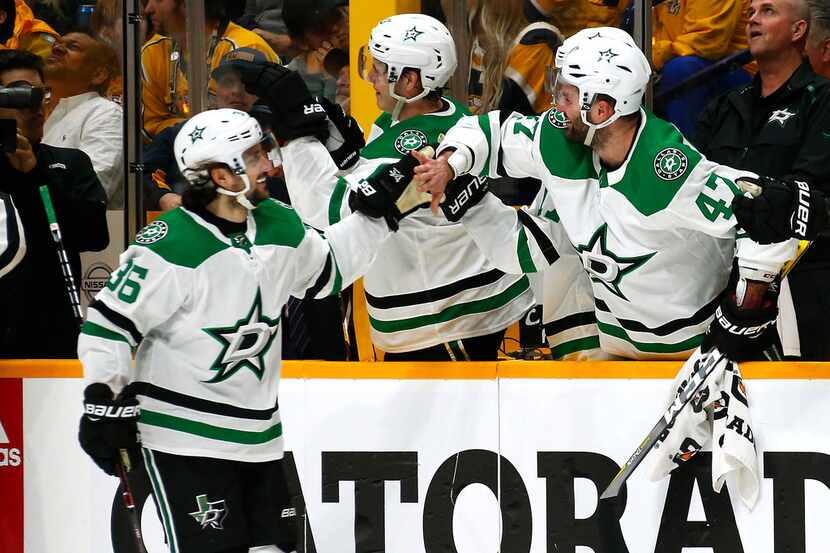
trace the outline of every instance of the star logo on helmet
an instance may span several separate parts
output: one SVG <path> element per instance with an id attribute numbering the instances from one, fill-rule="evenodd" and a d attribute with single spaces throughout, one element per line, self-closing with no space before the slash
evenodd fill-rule
<path id="1" fill-rule="evenodd" d="M 610 63 L 613 58 L 620 55 L 612 51 L 610 48 L 604 51 L 599 51 L 600 58 L 596 61 L 604 61 Z"/>
<path id="2" fill-rule="evenodd" d="M 411 40 L 416 42 L 419 35 L 423 34 L 423 32 L 417 30 L 416 26 L 414 26 L 405 32 L 404 36 L 403 41 Z"/>
<path id="3" fill-rule="evenodd" d="M 207 127 L 202 127 L 196 126 L 192 132 L 188 135 L 194 145 L 196 141 L 203 139 L 203 134 Z"/>

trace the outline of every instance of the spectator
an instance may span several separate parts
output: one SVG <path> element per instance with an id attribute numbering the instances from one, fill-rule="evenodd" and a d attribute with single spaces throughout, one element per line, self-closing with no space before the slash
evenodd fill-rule
<path id="1" fill-rule="evenodd" d="M 283 0 L 247 0 L 244 13 L 239 23 L 262 37 L 274 50 L 283 59 L 291 58 L 296 52 L 282 16 Z"/>
<path id="2" fill-rule="evenodd" d="M 93 37 L 112 48 L 118 56 L 118 68 L 124 68 L 122 27 L 123 23 L 123 0 L 97 0 L 89 22 L 89 31 Z M 114 76 L 110 83 L 109 90 L 105 93 L 106 97 L 120 104 L 123 91 L 123 79 L 120 71 Z M 147 24 L 146 19 L 141 19 L 138 39 L 142 44 L 147 37 Z"/>
<path id="3" fill-rule="evenodd" d="M 814 73 L 808 61 L 802 57 L 808 28 L 809 11 L 806 0 L 752 0 L 747 33 L 750 51 L 758 62 L 759 71 L 751 84 L 723 96 L 711 103 L 701 115 L 694 139 L 695 146 L 710 160 L 769 176 L 805 179 L 826 193 L 830 188 L 830 150 L 827 138 L 830 134 L 830 83 Z M 789 276 L 779 303 L 782 309 L 780 329 L 784 355 L 799 355 L 806 360 L 830 360 L 830 324 L 826 321 L 830 307 L 830 243 L 825 239 L 818 239 Z M 787 308 L 790 294 L 795 312 Z"/>
<path id="4" fill-rule="evenodd" d="M 602 1 L 590 0 L 525 0 L 525 15 L 530 22 L 546 21 L 556 26 L 566 38 L 587 27 L 616 27 L 620 25 L 623 13 L 629 4 L 629 0 L 606 0 Z"/>
<path id="5" fill-rule="evenodd" d="M 89 156 L 98 177 L 107 195 L 109 209 L 123 208 L 123 115 L 121 106 L 105 97 L 113 79 L 119 72 L 117 55 L 112 48 L 84 33 L 76 32 L 60 37 L 47 61 L 44 70 L 47 85 L 52 89 L 52 102 L 54 106 L 45 123 L 43 143 L 55 146 L 81 149 Z"/>
<path id="6" fill-rule="evenodd" d="M 19 264 L 26 252 L 25 236 L 18 212 L 10 195 L 4 192 L 0 192 L 0 279 L 12 270 Z"/>
<path id="7" fill-rule="evenodd" d="M 652 57 L 655 70 L 659 72 L 659 81 L 655 92 L 657 96 L 671 89 L 718 60 L 746 49 L 747 41 L 745 29 L 750 0 L 668 0 L 653 7 L 653 27 L 654 31 Z M 696 118 L 710 100 L 722 92 L 748 83 L 752 77 L 744 68 L 726 68 L 723 74 L 714 75 L 705 83 L 675 94 L 655 110 L 658 114 L 674 124 L 687 136 L 691 135 Z"/>
<path id="8" fill-rule="evenodd" d="M 24 0 L 1 0 L 0 5 L 0 24 L 14 12 L 14 20 L 13 35 L 2 46 L 8 49 L 19 49 L 29 51 L 45 60 L 51 53 L 52 46 L 60 35 L 47 23 L 35 18 L 33 13 Z"/>
<path id="9" fill-rule="evenodd" d="M 0 281 L 0 356 L 14 358 L 75 358 L 79 328 L 67 293 L 58 257 L 39 192 L 39 185 L 46 185 L 51 193 L 64 244 L 76 283 L 80 272 L 80 251 L 102 251 L 109 241 L 106 219 L 106 195 L 86 154 L 79 150 L 54 147 L 41 143 L 44 120 L 44 106 L 17 109 L 0 108 L 0 118 L 15 119 L 17 126 L 17 151 L 0 156 L 0 191 L 11 196 L 19 213 L 27 244 L 27 252 L 20 264 Z M 0 51 L 0 86 L 18 86 L 44 89 L 42 63 L 35 54 L 19 50 Z"/>
<path id="10" fill-rule="evenodd" d="M 148 0 L 144 13 L 151 21 L 157 33 L 142 47 L 141 58 L 143 94 L 142 99 L 144 137 L 149 141 L 162 130 L 187 118 L 189 114 L 188 87 L 183 67 L 188 61 L 188 54 L 183 48 L 186 43 L 185 0 Z M 223 0 L 205 0 L 207 62 L 211 71 L 217 67 L 221 59 L 228 51 L 243 47 L 250 47 L 262 51 L 270 61 L 280 61 L 273 49 L 258 35 L 231 22 L 228 18 L 227 8 Z M 215 92 L 212 86 L 210 92 Z"/>
<path id="11" fill-rule="evenodd" d="M 808 0 L 811 16 L 809 34 L 805 50 L 814 71 L 825 78 L 830 78 L 830 3 L 826 0 Z"/>
<path id="12" fill-rule="evenodd" d="M 343 110 L 346 115 L 350 115 L 350 74 L 349 53 L 338 48 L 331 50 L 324 60 L 324 65 L 327 72 L 331 77 L 336 79 L 336 83 L 335 101 Z"/>
<path id="13" fill-rule="evenodd" d="M 342 7 L 342 0 L 311 0 L 311 6 L 307 0 L 285 0 L 283 11 L 283 17 L 293 43 L 300 52 L 287 66 L 301 75 L 312 95 L 323 97 L 332 102 L 336 99 L 336 79 L 329 76 L 325 70 L 324 60 L 332 50 L 337 49 L 345 51 L 348 47 L 348 20 L 347 13 Z"/>
<path id="14" fill-rule="evenodd" d="M 472 112 L 485 112 L 497 109 L 508 112 L 515 111 L 528 115 L 539 113 L 550 107 L 550 97 L 544 91 L 546 69 L 553 65 L 555 52 L 563 38 L 558 29 L 552 25 L 542 22 L 529 24 L 522 11 L 523 0 L 480 0 L 473 14 L 471 27 L 473 42 L 470 69 L 468 102 Z"/>

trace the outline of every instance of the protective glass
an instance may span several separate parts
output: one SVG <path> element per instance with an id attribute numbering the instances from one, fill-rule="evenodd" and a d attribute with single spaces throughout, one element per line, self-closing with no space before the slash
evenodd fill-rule
<path id="1" fill-rule="evenodd" d="M 386 75 L 387 71 L 387 67 L 385 63 L 374 59 L 367 45 L 364 45 L 360 47 L 358 54 L 358 74 L 363 80 L 370 81 L 369 74 L 375 65 L 376 63 L 382 70 L 382 74 Z"/>
<path id="2" fill-rule="evenodd" d="M 281 164 L 281 158 L 277 142 L 272 133 L 265 133 L 259 142 L 245 150 L 242 154 L 242 158 L 247 174 L 255 178 L 274 169 L 276 165 Z"/>

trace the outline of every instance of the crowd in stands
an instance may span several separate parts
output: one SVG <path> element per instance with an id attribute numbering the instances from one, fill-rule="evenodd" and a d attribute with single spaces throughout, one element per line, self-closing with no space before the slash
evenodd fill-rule
<path id="1" fill-rule="evenodd" d="M 12 271 L 0 266 L 0 357 L 76 357 L 72 336 L 78 334 L 42 210 L 33 193 L 19 197 L 12 182 L 31 180 L 31 171 L 51 187 L 75 279 L 79 273 L 78 253 L 106 247 L 105 210 L 124 208 L 122 1 L 118 0 L 0 0 L 0 84 L 38 89 L 44 100 L 20 109 L 0 108 L 0 115 L 16 120 L 19 142 L 0 157 L 0 174 L 13 176 L 0 182 L 0 192 L 11 197 L 28 240 L 26 258 Z M 651 58 L 654 71 L 654 112 L 676 125 L 696 148 L 716 162 L 775 176 L 799 175 L 824 188 L 830 181 L 830 84 L 830 3 L 826 0 L 657 0 L 653 1 Z M 280 63 L 300 74 L 312 94 L 339 105 L 347 116 L 350 112 L 349 9 L 348 0 L 204 0 L 206 60 L 193 60 L 188 51 L 186 0 L 143 0 L 140 63 L 145 208 L 163 212 L 180 206 L 184 182 L 173 156 L 173 143 L 184 122 L 194 113 L 186 69 L 190 63 L 206 63 L 208 108 L 229 107 L 249 112 L 266 124 L 272 114 L 247 90 L 230 66 L 234 59 Z M 550 108 L 554 58 L 561 43 L 585 27 L 631 27 L 631 0 L 466 0 L 470 50 L 458 54 L 469 59 L 469 74 L 454 76 L 466 84 L 467 106 L 473 114 L 497 110 L 533 115 Z M 790 278 L 784 299 L 798 323 L 798 335 L 784 340 L 785 354 L 806 359 L 830 359 L 830 329 L 825 315 L 830 309 L 830 245 L 820 241 Z M 286 344 L 288 356 L 343 359 L 350 355 L 339 314 L 352 308 L 336 299 L 326 302 L 290 303 L 284 316 L 295 324 Z M 530 204 L 541 184 L 531 179 L 503 179 L 490 187 L 508 204 Z M 43 342 L 21 338 L 24 327 L 41 333 L 60 325 L 58 347 L 42 348 Z M 279 166 L 268 176 L 268 188 L 273 197 L 291 203 Z M 445 22 L 444 9 L 449 0 L 423 1 L 423 11 Z M 21 313 L 44 309 L 49 300 L 62 315 L 36 319 Z M 60 289 L 44 295 L 44 287 Z"/>

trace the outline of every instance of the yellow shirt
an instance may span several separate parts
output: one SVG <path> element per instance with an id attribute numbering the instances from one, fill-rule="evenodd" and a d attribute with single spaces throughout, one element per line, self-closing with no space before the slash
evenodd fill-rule
<path id="1" fill-rule="evenodd" d="M 666 62 L 675 57 L 693 55 L 714 61 L 747 48 L 746 27 L 750 0 L 668 0 L 653 8 L 653 38 L 652 55 L 655 69 L 660 70 Z"/>
<path id="2" fill-rule="evenodd" d="M 619 0 L 618 6 L 608 6 L 603 4 L 603 0 L 530 0 L 535 8 L 541 13 L 548 18 L 548 22 L 556 26 L 566 38 L 587 27 L 597 27 L 606 26 L 615 27 L 619 26 L 623 13 L 629 2 L 628 0 Z"/>
<path id="3" fill-rule="evenodd" d="M 188 85 L 182 65 L 181 49 L 172 38 L 155 34 L 142 48 L 141 53 L 142 102 L 143 132 L 145 139 L 150 140 L 162 130 L 187 118 L 190 114 L 188 99 Z M 232 50 L 245 47 L 253 48 L 264 52 L 269 61 L 280 63 L 279 58 L 270 46 L 258 35 L 233 23 L 229 23 L 223 35 L 216 40 L 207 40 L 208 54 L 207 58 L 208 74 L 217 67 L 223 56 Z"/>
<path id="4" fill-rule="evenodd" d="M 60 35 L 45 22 L 35 18 L 33 13 L 24 0 L 16 0 L 15 24 L 12 37 L 1 46 L 8 49 L 19 49 L 31 52 L 45 60 L 51 53 L 53 45 Z"/>

